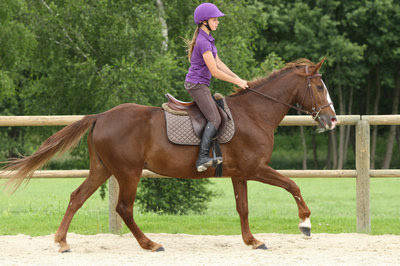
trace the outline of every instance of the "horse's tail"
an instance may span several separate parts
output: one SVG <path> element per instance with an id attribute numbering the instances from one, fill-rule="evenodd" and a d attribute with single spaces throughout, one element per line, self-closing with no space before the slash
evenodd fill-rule
<path id="1" fill-rule="evenodd" d="M 30 180 L 34 173 L 34 171 L 40 168 L 44 165 L 57 153 L 61 154 L 69 150 L 74 147 L 89 128 L 90 126 L 94 124 L 97 118 L 97 115 L 87 115 L 82 119 L 71 124 L 65 127 L 48 138 L 39 148 L 35 153 L 30 156 L 9 160 L 3 170 L 8 171 L 9 179 L 5 184 L 6 189 L 10 190 L 12 193 L 16 191 L 23 181 L 26 179 Z"/>

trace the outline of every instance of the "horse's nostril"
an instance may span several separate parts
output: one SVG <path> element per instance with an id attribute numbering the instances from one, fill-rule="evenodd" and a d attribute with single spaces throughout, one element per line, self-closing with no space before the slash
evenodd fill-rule
<path id="1" fill-rule="evenodd" d="M 336 123 L 337 122 L 337 118 L 336 117 L 332 117 L 331 120 L 331 122 Z"/>

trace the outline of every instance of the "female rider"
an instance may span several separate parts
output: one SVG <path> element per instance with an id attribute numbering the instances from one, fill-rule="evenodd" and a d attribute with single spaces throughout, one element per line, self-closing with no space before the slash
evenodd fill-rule
<path id="1" fill-rule="evenodd" d="M 194 10 L 194 22 L 198 25 L 194 34 L 192 41 L 188 42 L 188 58 L 191 64 L 187 74 L 184 86 L 208 121 L 201 138 L 199 154 L 196 163 L 197 172 L 205 171 L 212 163 L 213 159 L 209 157 L 209 153 L 212 140 L 216 133 L 221 123 L 221 119 L 214 100 L 211 95 L 209 88 L 211 76 L 235 84 L 244 89 L 248 88 L 247 81 L 240 78 L 225 65 L 218 56 L 213 37 L 210 35 L 211 31 L 215 31 L 219 25 L 218 17 L 225 16 L 214 4 L 208 3 L 202 3 Z M 222 163 L 222 157 L 217 157 L 217 164 Z"/>

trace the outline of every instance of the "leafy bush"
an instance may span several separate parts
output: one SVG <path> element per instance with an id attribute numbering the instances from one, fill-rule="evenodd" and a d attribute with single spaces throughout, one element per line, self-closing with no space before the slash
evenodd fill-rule
<path id="1" fill-rule="evenodd" d="M 215 193 L 207 188 L 207 185 L 211 182 L 207 179 L 196 180 L 184 179 L 154 179 L 142 178 L 140 182 L 136 202 L 143 212 L 150 212 L 170 214 L 182 214 L 195 213 L 199 214 L 204 212 L 207 207 L 206 203 L 210 201 L 211 197 L 215 195 Z"/>

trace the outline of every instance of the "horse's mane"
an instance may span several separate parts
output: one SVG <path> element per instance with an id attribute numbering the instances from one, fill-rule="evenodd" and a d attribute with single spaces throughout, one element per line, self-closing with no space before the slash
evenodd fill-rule
<path id="1" fill-rule="evenodd" d="M 311 67 L 316 65 L 315 64 L 309 60 L 305 58 L 302 58 L 288 63 L 282 68 L 278 70 L 276 70 L 268 74 L 266 77 L 256 78 L 248 82 L 249 87 L 254 89 L 255 88 L 273 80 L 279 76 L 286 73 L 293 71 L 295 71 L 300 75 L 304 75 L 304 73 L 299 72 L 298 69 L 307 66 Z M 231 95 L 235 95 L 245 90 L 241 88 L 236 87 L 235 86 L 234 91 Z"/>

